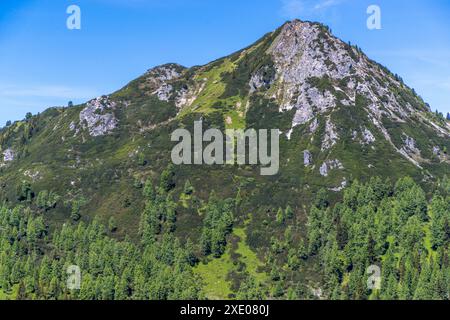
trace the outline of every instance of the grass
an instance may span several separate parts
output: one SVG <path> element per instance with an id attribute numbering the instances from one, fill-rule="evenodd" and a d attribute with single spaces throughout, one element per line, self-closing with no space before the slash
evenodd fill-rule
<path id="1" fill-rule="evenodd" d="M 238 237 L 237 247 L 233 247 L 229 242 L 226 251 L 220 258 L 211 260 L 207 263 L 201 263 L 195 267 L 194 271 L 201 276 L 204 282 L 204 290 L 206 298 L 213 300 L 218 300 L 229 299 L 232 292 L 232 284 L 228 279 L 228 275 L 232 272 L 239 272 L 238 269 L 239 262 L 245 264 L 245 270 L 257 281 L 264 284 L 268 279 L 268 275 L 257 270 L 265 265 L 258 259 L 256 254 L 246 243 L 246 227 L 235 228 L 231 237 Z M 233 261 L 232 256 L 239 257 Z"/>
<path id="2" fill-rule="evenodd" d="M 219 103 L 220 97 L 225 91 L 225 85 L 222 81 L 222 74 L 224 73 L 233 71 L 236 65 L 227 58 L 221 65 L 215 66 L 209 70 L 200 74 L 196 75 L 195 80 L 198 81 L 203 81 L 203 79 L 206 79 L 206 83 L 202 91 L 192 105 L 196 112 L 207 113 L 213 111 L 214 103 Z M 184 114 L 190 111 L 188 107 L 181 113 Z"/>
<path id="3" fill-rule="evenodd" d="M 1 290 L 0 291 L 0 300 L 10 300 L 10 296 L 6 294 Z"/>
<path id="4" fill-rule="evenodd" d="M 192 198 L 191 195 L 186 195 L 183 191 L 180 195 L 179 201 L 183 208 L 188 209 L 189 209 L 189 202 Z"/>
<path id="5" fill-rule="evenodd" d="M 237 103 L 236 101 L 235 105 L 238 105 L 238 103 L 241 103 L 241 107 L 236 109 L 232 109 L 225 113 L 224 115 L 225 125 L 226 129 L 241 129 L 245 130 L 246 124 L 244 116 L 245 113 L 244 106 L 246 102 L 244 101 L 240 101 L 239 97 L 234 97 L 232 98 L 237 98 Z M 232 122 L 228 123 L 227 119 L 229 118 Z"/>
<path id="6" fill-rule="evenodd" d="M 257 270 L 261 267 L 264 267 L 264 264 L 260 261 L 255 252 L 251 250 L 251 249 L 246 243 L 247 236 L 245 228 L 236 228 L 233 233 L 240 238 L 236 252 L 236 253 L 240 255 L 240 259 L 246 266 L 246 271 L 259 282 L 263 283 L 268 280 L 267 274 Z"/>
<path id="7" fill-rule="evenodd" d="M 180 114 L 181 117 L 191 111 L 204 114 L 215 112 L 219 109 L 223 115 L 223 120 L 227 129 L 245 129 L 244 109 L 247 101 L 245 101 L 239 96 L 234 96 L 223 99 L 223 95 L 226 89 L 226 84 L 223 80 L 222 76 L 227 73 L 233 72 L 239 59 L 235 62 L 233 62 L 229 59 L 225 59 L 222 63 L 212 67 L 206 71 L 202 72 L 195 76 L 195 81 L 200 82 L 205 81 L 203 89 L 196 99 L 192 104 L 191 108 L 184 109 Z M 229 118 L 232 123 L 226 123 Z M 236 107 L 240 104 L 241 107 Z"/>
<path id="8" fill-rule="evenodd" d="M 203 288 L 206 298 L 212 300 L 220 300 L 229 299 L 229 295 L 232 293 L 231 288 L 231 283 L 227 280 L 227 276 L 232 270 L 234 266 L 229 252 L 229 247 L 220 259 L 213 259 L 206 264 L 202 263 L 195 267 L 194 272 L 200 275 L 204 282 L 204 288 Z"/>
<path id="9" fill-rule="evenodd" d="M 432 260 L 431 259 L 431 258 L 435 259 L 437 256 L 437 252 L 433 250 L 432 245 L 432 237 L 430 227 L 430 223 L 428 223 L 423 228 L 425 236 L 424 237 L 424 246 L 428 252 L 429 253 L 428 257 L 428 261 Z"/>
<path id="10" fill-rule="evenodd" d="M 16 285 L 12 287 L 11 293 L 6 293 L 2 290 L 0 288 L 0 301 L 9 300 L 13 300 L 15 299 L 13 298 L 17 296 L 18 286 L 19 285 Z"/>

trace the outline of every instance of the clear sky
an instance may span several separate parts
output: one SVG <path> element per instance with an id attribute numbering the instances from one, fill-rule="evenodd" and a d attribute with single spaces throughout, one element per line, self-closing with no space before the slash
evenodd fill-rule
<path id="1" fill-rule="evenodd" d="M 186 66 L 200 65 L 229 54 L 252 43 L 264 34 L 275 29 L 287 20 L 296 18 L 323 22 L 331 27 L 334 34 L 361 47 L 372 58 L 402 76 L 405 82 L 416 90 L 432 107 L 446 113 L 450 111 L 450 0 L 209 0 L 0 0 L 0 126 L 8 120 L 22 119 L 27 111 L 37 113 L 51 106 L 66 105 L 69 100 L 79 103 L 99 95 L 113 92 L 155 65 L 174 61 Z M 381 8 L 382 30 L 370 30 L 366 27 L 367 7 L 374 3 Z M 69 5 L 78 5 L 81 9 L 81 30 L 69 30 L 66 26 L 67 15 L 66 10 Z"/>

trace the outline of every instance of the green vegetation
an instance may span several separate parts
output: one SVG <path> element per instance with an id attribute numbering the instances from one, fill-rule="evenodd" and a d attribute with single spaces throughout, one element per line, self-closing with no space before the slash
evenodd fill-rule
<path id="1" fill-rule="evenodd" d="M 212 254 L 217 258 L 221 256 L 224 253 L 226 245 L 226 237 L 231 232 L 233 223 L 232 207 L 233 203 L 230 201 L 223 202 L 216 199 L 215 195 L 212 195 L 207 206 L 204 210 L 205 212 L 205 216 L 203 220 L 203 228 L 201 237 L 202 249 L 205 256 Z"/>
<path id="2" fill-rule="evenodd" d="M 203 89 L 193 104 L 195 110 L 194 111 L 198 112 L 207 113 L 211 111 L 213 107 L 220 104 L 219 98 L 225 90 L 225 86 L 221 79 L 222 74 L 232 71 L 235 67 L 234 63 L 227 59 L 226 59 L 220 64 L 213 65 L 210 69 L 209 67 L 207 70 L 196 75 L 195 80 L 201 83 Z"/>
<path id="3" fill-rule="evenodd" d="M 82 222 L 75 225 L 65 223 L 60 230 L 51 232 L 41 216 L 24 207 L 17 207 L 11 210 L 4 206 L 0 210 L 0 227 L 1 231 L 0 246 L 0 287 L 2 298 L 27 299 L 192 299 L 201 298 L 201 283 L 193 273 L 192 268 L 196 260 L 189 241 L 184 246 L 173 236 L 171 227 L 158 229 L 159 239 L 154 238 L 155 225 L 146 213 L 156 208 L 165 209 L 160 218 L 167 222 L 170 209 L 166 203 L 164 191 L 148 199 L 141 226 L 142 231 L 142 246 L 128 240 L 118 241 L 111 238 L 109 234 L 114 227 L 112 222 L 109 230 L 96 220 L 87 225 Z M 82 272 L 81 290 L 69 289 L 66 284 L 68 277 L 66 271 L 70 265 L 78 265 Z M 147 188 L 146 196 L 150 196 Z"/>
<path id="4" fill-rule="evenodd" d="M 195 268 L 195 273 L 199 275 L 203 279 L 204 285 L 203 290 L 205 297 L 211 300 L 218 300 L 229 299 L 232 292 L 231 288 L 231 284 L 228 280 L 228 276 L 233 269 L 233 263 L 228 252 L 227 252 L 218 259 L 214 259 L 206 263 L 200 262 Z"/>
<path id="5" fill-rule="evenodd" d="M 280 104 L 293 104 L 300 94 L 294 85 L 289 92 L 278 82 L 278 66 L 269 51 L 281 29 L 265 36 L 252 46 L 207 65 L 188 69 L 172 64 L 153 69 L 105 99 L 112 103 L 95 111 L 95 115 L 107 114 L 118 125 L 106 135 L 93 136 L 79 115 L 90 104 L 53 108 L 15 123 L 8 122 L 0 131 L 0 299 L 412 299 L 448 299 L 449 283 L 448 249 L 450 240 L 449 214 L 450 174 L 449 157 L 450 141 L 443 128 L 448 124 L 442 114 L 433 112 L 418 95 L 384 67 L 369 61 L 364 78 L 352 72 L 340 80 L 328 76 L 312 77 L 296 85 L 317 88 L 304 96 L 311 104 L 313 118 L 292 128 L 297 109 L 280 112 Z M 203 120 L 203 129 L 280 129 L 280 172 L 273 176 L 261 176 L 258 166 L 235 165 L 213 166 L 171 165 L 172 133 L 178 127 L 193 131 L 193 122 Z M 82 275 L 81 290 L 69 290 L 66 285 L 67 267 L 79 265 Z M 381 268 L 381 290 L 367 288 L 367 268 L 372 264 Z M 335 46 L 326 26 L 319 25 L 318 50 Z M 366 91 L 373 91 L 378 101 L 385 104 L 395 98 L 403 108 L 374 108 Z M 344 45 L 351 58 L 366 63 L 359 47 Z M 320 106 L 321 95 L 327 92 L 333 97 L 336 107 Z M 342 165 L 323 174 L 319 169 L 331 161 L 339 161 Z M 174 80 L 164 73 L 164 68 L 174 68 Z M 333 59 L 324 59 L 324 65 L 333 70 Z M 407 152 L 419 163 L 420 167 L 401 153 Z M 330 148 L 323 148 L 326 138 L 334 141 Z M 166 91 L 158 98 L 161 83 Z M 287 78 L 296 79 L 300 75 L 286 74 Z M 311 155 L 307 165 L 304 155 Z M 377 84 L 386 90 L 376 90 Z"/>
<path id="6" fill-rule="evenodd" d="M 331 207 L 320 200 L 313 206 L 308 218 L 308 257 L 318 259 L 316 269 L 320 270 L 324 280 L 323 285 L 328 298 L 339 299 L 448 299 L 450 267 L 446 258 L 450 242 L 450 194 L 442 190 L 437 191 L 429 203 L 422 189 L 409 178 L 400 179 L 394 186 L 375 178 L 365 185 L 355 183 L 345 192 L 343 202 Z M 367 286 L 368 276 L 366 271 L 370 265 L 377 265 L 382 272 L 380 288 L 373 290 Z"/>
<path id="7" fill-rule="evenodd" d="M 208 259 L 198 264 L 194 269 L 196 274 L 200 275 L 204 282 L 204 295 L 209 299 L 228 299 L 236 296 L 236 293 L 233 293 L 233 279 L 232 275 L 242 274 L 250 278 L 254 283 L 263 284 L 267 283 L 268 278 L 263 269 L 264 265 L 254 252 L 250 248 L 246 242 L 246 228 L 235 228 L 231 236 L 232 243 L 229 243 L 224 254 L 218 258 Z M 240 286 L 245 286 L 243 280 Z"/>

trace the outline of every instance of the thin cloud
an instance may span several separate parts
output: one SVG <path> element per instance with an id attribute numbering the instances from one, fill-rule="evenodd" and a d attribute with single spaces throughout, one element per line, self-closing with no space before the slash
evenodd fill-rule
<path id="1" fill-rule="evenodd" d="M 415 83 L 419 84 L 421 86 L 426 86 L 435 88 L 439 88 L 443 90 L 450 90 L 450 79 L 447 77 L 430 76 L 426 76 L 422 75 L 412 77 Z"/>
<path id="2" fill-rule="evenodd" d="M 15 97 L 19 98 L 28 97 L 55 98 L 82 99 L 86 99 L 91 98 L 97 96 L 97 92 L 91 89 L 81 88 L 75 88 L 63 86 L 55 86 L 51 85 L 49 86 L 19 87 L 13 86 L 0 86 L 0 97 Z"/>
<path id="3" fill-rule="evenodd" d="M 282 16 L 291 19 L 295 18 L 305 13 L 305 7 L 303 1 L 299 0 L 282 0 L 282 4 L 281 13 Z"/>
<path id="4" fill-rule="evenodd" d="M 381 50 L 375 51 L 374 50 L 366 52 L 369 55 L 386 57 L 397 58 L 401 58 L 405 60 L 416 60 L 437 66 L 439 67 L 448 68 L 450 67 L 450 51 L 446 50 L 432 50 L 424 49 L 426 50 L 408 49 L 403 49 L 401 50 Z"/>
<path id="5" fill-rule="evenodd" d="M 445 89 L 450 90 L 450 81 L 442 83 L 442 87 Z"/>
<path id="6" fill-rule="evenodd" d="M 319 1 L 303 0 L 282 0 L 282 4 L 280 12 L 283 17 L 291 19 L 325 10 L 336 5 L 340 4 L 343 0 L 323 0 Z"/>
<path id="7" fill-rule="evenodd" d="M 322 10 L 339 4 L 341 2 L 337 0 L 325 0 L 320 2 L 314 6 L 314 10 Z"/>

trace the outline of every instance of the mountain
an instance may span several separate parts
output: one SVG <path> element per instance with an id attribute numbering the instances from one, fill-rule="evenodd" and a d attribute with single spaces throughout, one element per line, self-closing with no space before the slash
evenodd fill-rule
<path id="1" fill-rule="evenodd" d="M 232 233 L 227 235 L 227 242 L 233 249 L 223 249 L 216 259 L 198 266 L 196 271 L 206 278 L 228 263 L 229 255 L 249 268 L 264 269 L 265 254 L 273 244 L 273 237 L 284 233 L 283 228 L 272 225 L 271 221 L 279 217 L 279 208 L 290 208 L 300 239 L 305 237 L 308 213 L 315 198 L 324 190 L 331 204 L 341 201 L 345 190 L 358 181 L 365 183 L 373 177 L 389 178 L 392 182 L 410 175 L 429 197 L 446 174 L 450 176 L 450 124 L 430 110 L 429 106 L 397 75 L 367 57 L 361 50 L 334 37 L 325 25 L 295 20 L 266 35 L 254 44 L 238 52 L 205 65 L 186 68 L 177 64 L 167 64 L 153 68 L 118 91 L 89 101 L 82 105 L 49 109 L 37 115 L 3 128 L 0 132 L 0 144 L 3 157 L 0 161 L 0 199 L 9 206 L 26 206 L 43 215 L 51 231 L 69 223 L 90 222 L 95 217 L 105 224 L 113 217 L 117 226 L 111 236 L 117 240 L 129 239 L 133 242 L 139 242 L 141 212 L 145 211 L 147 199 L 142 194 L 146 180 L 157 186 L 163 180 L 175 203 L 176 221 L 172 227 L 174 236 L 183 241 L 189 238 L 196 245 L 200 242 L 209 198 L 232 199 L 238 204 L 234 213 Z M 256 166 L 226 166 L 171 165 L 170 154 L 174 145 L 169 136 L 178 128 L 193 128 L 194 121 L 202 119 L 204 128 L 235 129 L 280 129 L 280 172 L 273 176 L 261 176 Z M 206 296 L 212 298 L 232 294 L 242 279 L 233 271 L 226 280 L 220 280 L 225 288 L 220 295 L 207 285 Z"/>

